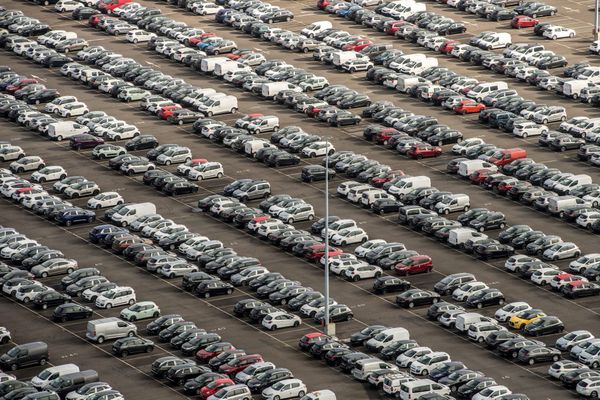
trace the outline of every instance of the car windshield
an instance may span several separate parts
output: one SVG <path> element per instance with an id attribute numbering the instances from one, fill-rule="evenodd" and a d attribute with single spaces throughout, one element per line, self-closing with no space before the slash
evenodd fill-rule
<path id="1" fill-rule="evenodd" d="M 117 292 L 115 292 L 109 291 L 108 293 L 104 294 L 104 297 L 108 299 L 113 299 L 115 296 Z"/>
<path id="2" fill-rule="evenodd" d="M 52 373 L 49 369 L 45 369 L 47 370 L 42 371 L 37 377 L 43 380 L 46 380 L 50 375 L 51 377 Z"/>

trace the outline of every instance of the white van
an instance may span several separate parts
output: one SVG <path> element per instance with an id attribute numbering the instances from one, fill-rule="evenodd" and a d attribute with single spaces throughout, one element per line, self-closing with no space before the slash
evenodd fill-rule
<path id="1" fill-rule="evenodd" d="M 475 159 L 473 160 L 469 160 L 461 161 L 458 165 L 458 175 L 467 178 L 474 172 L 481 169 L 489 169 L 495 172 L 497 171 L 497 166 L 482 160 Z"/>
<path id="2" fill-rule="evenodd" d="M 426 3 L 413 3 L 411 4 L 403 4 L 402 6 L 395 9 L 389 13 L 389 16 L 395 19 L 399 20 L 403 20 L 416 13 L 426 11 Z"/>
<path id="3" fill-rule="evenodd" d="M 332 23 L 329 21 L 317 21 L 302 29 L 301 33 L 306 36 L 310 38 L 314 38 L 315 36 L 316 35 L 324 31 L 333 27 Z"/>
<path id="4" fill-rule="evenodd" d="M 57 141 L 61 141 L 69 138 L 79 134 L 84 134 L 89 132 L 89 128 L 74 121 L 62 121 L 49 124 L 47 129 L 47 133 L 50 138 Z"/>
<path id="5" fill-rule="evenodd" d="M 407 93 L 412 88 L 418 85 L 427 84 L 432 85 L 432 82 L 424 78 L 417 76 L 405 74 L 397 77 L 396 80 L 396 90 L 403 93 Z"/>
<path id="6" fill-rule="evenodd" d="M 410 339 L 410 334 L 408 330 L 404 328 L 399 327 L 395 328 L 389 328 L 382 331 L 366 342 L 365 346 L 370 350 L 379 352 L 387 347 L 400 340 L 406 340 Z"/>
<path id="7" fill-rule="evenodd" d="M 397 366 L 383 361 L 381 359 L 375 357 L 357 361 L 355 367 L 351 372 L 353 377 L 357 380 L 362 381 L 366 381 L 370 373 L 376 370 L 381 370 L 386 369 L 391 371 L 394 370 L 398 370 Z"/>
<path id="8" fill-rule="evenodd" d="M 197 110 L 209 117 L 220 114 L 235 113 L 238 109 L 238 101 L 236 96 L 230 95 L 225 96 L 216 98 L 212 97 L 206 102 L 199 105 Z"/>
<path id="9" fill-rule="evenodd" d="M 223 77 L 225 75 L 230 72 L 244 71 L 251 72 L 252 68 L 245 64 L 236 61 L 230 60 L 225 61 L 217 62 L 214 68 L 214 75 L 219 77 Z"/>
<path id="10" fill-rule="evenodd" d="M 363 207 L 371 207 L 375 201 L 382 199 L 390 199 L 394 200 L 393 196 L 382 189 L 372 189 L 362 193 L 360 201 Z"/>
<path id="11" fill-rule="evenodd" d="M 299 400 L 336 400 L 336 396 L 334 392 L 330 390 L 318 390 L 320 391 L 315 391 L 308 393 L 303 397 Z"/>
<path id="12" fill-rule="evenodd" d="M 216 65 L 217 63 L 226 61 L 230 61 L 229 58 L 225 57 L 207 57 L 202 60 L 201 63 L 200 67 L 202 72 L 207 73 L 213 73 Z"/>
<path id="13" fill-rule="evenodd" d="M 105 318 L 88 321 L 86 333 L 86 337 L 90 340 L 100 344 L 109 339 L 115 339 L 130 336 L 134 336 L 137 332 L 137 326 L 129 322 L 126 322 L 116 317 L 108 317 L 110 318 Z"/>
<path id="14" fill-rule="evenodd" d="M 508 83 L 501 81 L 491 82 L 481 83 L 476 86 L 467 93 L 467 97 L 474 99 L 479 102 L 480 102 L 489 94 L 494 91 L 508 89 Z"/>
<path id="15" fill-rule="evenodd" d="M 256 157 L 257 152 L 261 149 L 264 148 L 276 148 L 276 146 L 272 144 L 268 141 L 263 139 L 258 139 L 254 140 L 251 140 L 245 143 L 245 154 L 252 157 Z"/>
<path id="16" fill-rule="evenodd" d="M 357 52 L 352 50 L 353 51 L 337 51 L 333 53 L 333 57 L 332 60 L 333 64 L 337 67 L 341 67 L 341 65 L 349 61 L 364 57 L 363 56 L 363 55 Z"/>
<path id="17" fill-rule="evenodd" d="M 463 333 L 467 332 L 470 326 L 475 323 L 479 322 L 496 321 L 492 318 L 486 317 L 478 313 L 474 312 L 470 312 L 468 313 L 461 314 L 456 317 L 455 325 L 456 329 Z"/>
<path id="18" fill-rule="evenodd" d="M 578 99 L 581 95 L 582 89 L 588 87 L 593 86 L 593 84 L 585 80 L 572 79 L 563 83 L 562 87 L 563 95 L 564 95 L 573 99 Z"/>
<path id="19" fill-rule="evenodd" d="M 400 388 L 399 397 L 402 400 L 416 400 L 429 393 L 434 393 L 442 396 L 450 394 L 450 388 L 445 385 L 435 382 L 429 379 L 419 379 L 417 380 L 403 383 Z"/>
<path id="20" fill-rule="evenodd" d="M 291 83 L 283 81 L 284 82 L 274 82 L 266 83 L 262 84 L 261 89 L 261 94 L 263 97 L 272 99 L 280 92 L 284 90 L 292 90 L 298 92 L 302 92 L 301 88 Z"/>
<path id="21" fill-rule="evenodd" d="M 435 210 L 440 214 L 448 214 L 452 212 L 464 211 L 465 212 L 469 210 L 470 206 L 470 199 L 468 195 L 464 194 L 454 194 L 446 197 L 435 205 Z"/>
<path id="22" fill-rule="evenodd" d="M 422 53 L 414 53 L 412 54 L 405 54 L 398 58 L 394 61 L 389 64 L 389 68 L 399 72 L 403 65 L 409 63 L 414 62 L 423 61 L 428 57 Z"/>
<path id="23" fill-rule="evenodd" d="M 111 218 L 114 223 L 121 226 L 126 226 L 138 218 L 143 216 L 152 214 L 156 214 L 156 207 L 154 203 L 148 202 L 143 203 L 135 203 L 129 204 L 121 208 L 117 213 L 113 214 Z"/>
<path id="24" fill-rule="evenodd" d="M 575 196 L 566 195 L 562 196 L 553 196 L 548 199 L 548 212 L 553 215 L 557 215 L 561 217 L 561 219 L 564 214 L 565 210 L 571 207 L 581 205 L 587 205 L 591 208 L 591 204 L 580 198 Z"/>
<path id="25" fill-rule="evenodd" d="M 584 174 L 578 174 L 580 175 L 575 175 L 562 181 L 558 183 L 554 186 L 553 191 L 557 192 L 557 193 L 566 195 L 570 193 L 574 189 L 579 187 L 583 185 L 592 184 L 592 180 L 591 176 Z"/>
<path id="26" fill-rule="evenodd" d="M 388 192 L 396 197 L 401 200 L 405 195 L 414 190 L 420 188 L 427 188 L 431 187 L 431 179 L 427 176 L 414 176 L 412 177 L 405 177 L 400 180 L 395 184 L 389 188 Z"/>
<path id="27" fill-rule="evenodd" d="M 428 57 L 421 61 L 415 61 L 407 63 L 403 65 L 399 68 L 400 72 L 412 75 L 418 75 L 420 74 L 429 68 L 438 66 L 438 59 L 434 57 Z"/>
<path id="28" fill-rule="evenodd" d="M 482 48 L 489 50 L 494 49 L 509 47 L 512 43 L 512 38 L 510 33 L 506 32 L 494 32 L 493 34 L 487 35 L 480 39 L 478 45 Z"/>
<path id="29" fill-rule="evenodd" d="M 70 363 L 47 368 L 42 371 L 30 380 L 31 385 L 37 389 L 40 390 L 44 389 L 52 380 L 67 374 L 75 373 L 80 371 L 79 367 L 75 364 Z"/>
<path id="30" fill-rule="evenodd" d="M 478 232 L 472 228 L 464 227 L 454 228 L 449 231 L 448 243 L 453 247 L 464 248 L 465 243 L 469 240 L 473 239 L 480 240 L 487 239 L 488 237 L 486 234 Z"/>

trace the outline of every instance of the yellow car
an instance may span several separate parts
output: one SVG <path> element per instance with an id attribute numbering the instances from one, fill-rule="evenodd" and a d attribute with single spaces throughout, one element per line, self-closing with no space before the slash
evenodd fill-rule
<path id="1" fill-rule="evenodd" d="M 529 310 L 522 311 L 515 315 L 511 317 L 508 323 L 511 328 L 518 329 L 522 329 L 529 324 L 537 320 L 542 317 L 547 316 L 542 310 L 538 309 L 531 309 Z"/>

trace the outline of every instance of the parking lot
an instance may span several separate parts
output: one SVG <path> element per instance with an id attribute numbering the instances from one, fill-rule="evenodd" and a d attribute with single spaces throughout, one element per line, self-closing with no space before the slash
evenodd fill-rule
<path id="1" fill-rule="evenodd" d="M 59 68 L 47 69 L 3 49 L 0 63 L 60 91 L 62 95 L 74 95 L 93 110 L 100 110 L 139 127 L 143 134 L 154 134 L 161 144 L 174 143 L 191 148 L 194 156 L 222 162 L 225 172 L 224 178 L 199 182 L 199 193 L 169 197 L 143 184 L 140 176 L 125 176 L 109 168 L 106 161 L 92 159 L 90 150 L 72 151 L 67 143 L 50 141 L 4 119 L 0 120 L 0 139 L 22 147 L 28 155 L 40 155 L 48 165 L 61 165 L 72 175 L 81 175 L 93 179 L 103 191 L 117 191 L 129 202 L 153 202 L 160 214 L 235 249 L 237 253 L 259 258 L 266 267 L 315 290 L 324 291 L 322 269 L 196 209 L 198 199 L 221 192 L 224 185 L 242 178 L 260 178 L 269 180 L 273 194 L 287 193 L 313 204 L 318 218 L 325 214 L 325 183 L 303 183 L 300 178 L 301 167 L 321 160 L 303 159 L 298 166 L 270 168 L 193 133 L 190 126 L 170 125 L 140 110 L 136 103 L 123 103 L 61 75 Z M 5 199 L 0 201 L 0 226 L 16 228 L 22 233 L 79 261 L 79 266 L 97 267 L 112 281 L 135 288 L 138 300 L 153 300 L 160 306 L 162 313 L 177 313 L 245 350 L 289 369 L 312 390 L 331 388 L 340 399 L 382 399 L 382 394 L 299 351 L 297 344 L 302 335 L 323 329 L 307 318 L 299 327 L 271 332 L 232 315 L 234 303 L 254 295 L 248 288 L 237 288 L 233 294 L 204 300 L 180 289 L 179 279 L 170 280 L 151 274 L 122 257 L 88 241 L 87 235 L 92 223 L 63 227 L 54 224 Z M 363 139 L 362 132 L 368 121 L 357 126 L 332 128 L 268 100 L 264 100 L 156 54 L 143 43 L 131 44 L 121 36 L 111 36 L 65 14 L 29 2 L 0 0 L 1 7 L 17 8 L 57 29 L 73 31 L 93 45 L 100 45 L 196 86 L 238 96 L 239 113 L 215 117 L 229 124 L 245 114 L 256 113 L 279 116 L 281 127 L 296 125 L 308 132 L 327 137 L 338 150 L 351 150 L 411 175 L 428 175 L 436 188 L 469 195 L 473 207 L 485 207 L 505 214 L 509 225 L 524 224 L 577 244 L 584 254 L 598 252 L 600 241 L 596 234 L 447 174 L 446 163 L 454 157 L 447 145 L 441 157 L 414 161 Z M 583 329 L 600 334 L 600 305 L 596 296 L 573 300 L 505 271 L 504 259 L 483 261 L 397 223 L 397 215 L 376 215 L 336 196 L 336 186 L 346 178 L 337 177 L 331 181 L 328 194 L 330 214 L 353 219 L 373 238 L 399 242 L 433 259 L 434 272 L 408 277 L 413 287 L 431 290 L 440 279 L 455 272 L 468 272 L 506 294 L 507 301 L 524 301 L 562 319 L 567 331 Z M 337 336 L 343 339 L 371 324 L 406 327 L 420 344 L 449 354 L 472 368 L 495 378 L 497 382 L 537 400 L 578 398 L 577 394 L 547 377 L 548 364 L 525 366 L 500 357 L 479 344 L 426 318 L 427 308 L 401 309 L 395 305 L 395 294 L 374 295 L 371 280 L 352 282 L 336 277 L 331 279 L 331 296 L 354 311 L 354 320 L 337 324 Z M 97 370 L 102 378 L 129 398 L 163 399 L 187 396 L 176 387 L 150 376 L 150 363 L 158 357 L 178 353 L 166 344 L 159 344 L 153 352 L 121 359 L 111 355 L 110 344 L 92 344 L 85 339 L 86 320 L 59 324 L 50 320 L 51 311 L 37 311 L 6 297 L 0 297 L 0 325 L 10 327 L 15 344 L 44 339 L 50 346 L 50 362 L 55 365 L 69 362 Z M 201 17 L 159 1 L 140 1 L 142 5 L 161 8 L 164 15 L 236 41 L 238 48 L 254 49 L 270 59 L 281 59 L 327 78 L 331 84 L 344 84 L 370 96 L 372 100 L 388 100 L 416 114 L 430 115 L 463 133 L 465 138 L 479 137 L 502 148 L 523 147 L 530 158 L 559 170 L 600 178 L 597 167 L 578 161 L 574 151 L 556 153 L 539 146 L 536 138 L 520 139 L 479 124 L 475 115 L 458 115 L 366 81 L 363 73 L 346 74 L 312 60 L 311 54 L 293 53 L 215 22 L 212 15 Z M 543 43 L 573 63 L 583 61 L 598 65 L 600 58 L 588 54 L 593 18 L 590 1 L 552 2 L 561 12 L 549 20 L 577 30 L 577 38 Z M 481 80 L 504 80 L 522 96 L 537 102 L 565 106 L 569 116 L 600 117 L 600 109 L 567 99 L 504 76 L 499 77 L 482 68 L 439 56 L 439 65 Z M 312 22 L 331 18 L 335 28 L 366 35 L 379 42 L 390 43 L 408 53 L 425 51 L 421 48 L 318 11 L 312 1 L 270 1 L 295 13 L 294 21 L 280 25 L 297 32 Z M 453 36 L 460 41 L 482 31 L 504 29 L 510 21 L 490 22 L 430 1 L 427 8 L 467 23 L 467 33 Z M 513 42 L 538 40 L 526 30 L 512 30 Z M 18 378 L 29 379 L 41 369 L 36 367 L 16 372 Z M 119 315 L 119 309 L 97 311 L 93 318 Z M 59 278 L 46 278 L 43 283 L 59 288 Z M 559 334 L 542 337 L 544 343 L 553 344 Z M 298 229 L 310 229 L 310 222 L 295 223 Z M 496 307 L 487 307 L 481 313 L 492 316 Z M 84 207 L 88 199 L 76 199 L 73 204 Z M 571 260 L 555 262 L 563 270 Z M 136 324 L 141 331 L 148 321 L 141 321 Z M 172 173 L 177 166 L 165 166 Z M 0 346 L 2 354 L 10 345 Z"/>

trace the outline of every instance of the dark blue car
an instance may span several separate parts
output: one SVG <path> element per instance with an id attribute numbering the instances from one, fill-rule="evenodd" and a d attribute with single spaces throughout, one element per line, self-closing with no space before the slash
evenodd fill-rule
<path id="1" fill-rule="evenodd" d="M 96 215 L 94 211 L 87 210 L 80 208 L 69 208 L 62 211 L 56 215 L 55 219 L 58 223 L 63 225 L 70 226 L 74 223 L 85 222 L 91 223 L 96 219 Z"/>
<path id="2" fill-rule="evenodd" d="M 88 234 L 89 238 L 92 243 L 97 243 L 101 241 L 109 234 L 117 232 L 129 232 L 128 229 L 110 224 L 105 224 L 96 226 L 90 230 Z"/>

